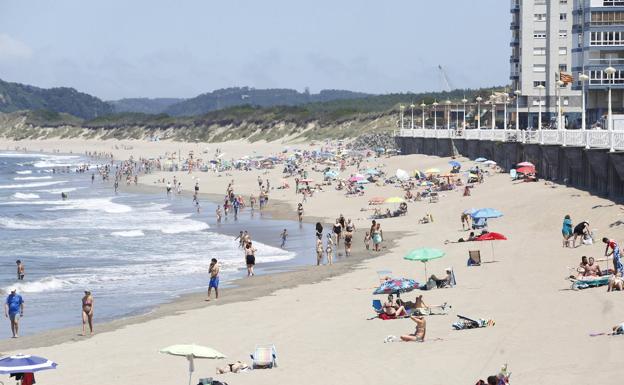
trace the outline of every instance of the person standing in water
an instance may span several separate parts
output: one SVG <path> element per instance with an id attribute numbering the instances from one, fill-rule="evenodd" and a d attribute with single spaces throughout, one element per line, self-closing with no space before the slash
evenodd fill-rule
<path id="1" fill-rule="evenodd" d="M 211 263 L 209 269 L 210 278 L 208 290 L 207 297 L 206 301 L 210 301 L 211 292 L 214 287 L 215 290 L 215 300 L 219 298 L 218 285 L 219 287 L 219 277 L 220 267 L 216 258 L 212 258 Z"/>
<path id="2" fill-rule="evenodd" d="M 297 213 L 299 222 L 301 223 L 303 218 L 303 207 L 302 203 L 300 203 L 298 204 Z"/>
<path id="3" fill-rule="evenodd" d="M 280 247 L 283 248 L 284 248 L 288 234 L 286 229 L 284 229 L 280 236 L 282 241 Z"/>
<path id="4" fill-rule="evenodd" d="M 248 277 L 255 275 L 253 270 L 255 265 L 255 255 L 256 249 L 253 247 L 252 242 L 248 242 L 245 246 L 245 258 L 247 267 Z"/>
<path id="5" fill-rule="evenodd" d="M 217 222 L 220 223 L 222 218 L 222 214 L 221 207 L 222 206 L 218 205 L 216 210 L 216 214 Z"/>
<path id="6" fill-rule="evenodd" d="M 334 243 L 333 242 L 331 233 L 327 233 L 327 238 L 326 255 L 328 264 L 331 265 L 333 264 L 333 247 Z"/>
<path id="7" fill-rule="evenodd" d="M 24 265 L 21 260 L 17 260 L 16 262 L 17 268 L 17 281 L 24 280 L 25 273 L 25 269 Z"/>
<path id="8" fill-rule="evenodd" d="M 94 300 L 92 295 L 90 291 L 86 290 L 82 299 L 82 321 L 83 325 L 82 330 L 82 335 L 85 336 L 86 334 L 86 324 L 88 323 L 90 331 L 90 334 L 93 334 L 93 322 L 94 304 Z"/>

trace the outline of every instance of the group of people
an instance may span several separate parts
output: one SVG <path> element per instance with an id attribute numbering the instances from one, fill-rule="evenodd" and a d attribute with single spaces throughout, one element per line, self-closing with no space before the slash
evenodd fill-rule
<path id="1" fill-rule="evenodd" d="M 593 244 L 593 239 L 592 234 L 587 221 L 583 221 L 579 222 L 575 227 L 573 225 L 570 215 L 565 215 L 562 226 L 563 243 L 562 244 L 563 247 L 577 247 L 576 244 L 578 238 L 580 240 L 579 245 L 586 244 Z"/>

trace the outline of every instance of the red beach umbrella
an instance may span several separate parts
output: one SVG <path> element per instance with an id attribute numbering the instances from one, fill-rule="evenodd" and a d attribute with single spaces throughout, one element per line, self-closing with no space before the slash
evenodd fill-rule
<path id="1" fill-rule="evenodd" d="M 494 232 L 490 232 L 483 234 L 475 239 L 475 241 L 491 241 L 503 240 L 507 240 L 507 238 L 502 234 Z M 492 262 L 494 262 L 495 261 L 494 256 L 494 246 L 493 242 L 491 243 L 492 251 Z"/>
<path id="2" fill-rule="evenodd" d="M 494 232 L 489 232 L 480 236 L 475 239 L 477 241 L 486 241 L 503 240 L 507 240 L 507 238 L 502 234 Z"/>
<path id="3" fill-rule="evenodd" d="M 534 167 L 524 166 L 526 167 L 521 167 L 516 170 L 516 172 L 524 174 L 535 173 L 535 169 Z"/>
<path id="4" fill-rule="evenodd" d="M 533 167 L 534 169 L 535 165 L 532 163 L 527 161 L 519 163 L 516 165 L 519 167 Z"/>

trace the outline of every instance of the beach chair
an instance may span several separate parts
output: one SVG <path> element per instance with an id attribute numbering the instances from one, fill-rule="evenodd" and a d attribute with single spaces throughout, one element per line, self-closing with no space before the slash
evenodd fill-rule
<path id="1" fill-rule="evenodd" d="M 254 353 L 250 355 L 252 359 L 252 369 L 263 368 L 272 368 L 277 367 L 277 358 L 276 349 L 274 345 L 256 345 Z"/>
<path id="2" fill-rule="evenodd" d="M 375 311 L 375 312 L 379 314 L 383 312 L 383 306 L 381 300 L 377 299 L 374 299 L 372 302 L 372 306 Z"/>
<path id="3" fill-rule="evenodd" d="M 468 261 L 467 266 L 480 266 L 481 264 L 481 259 L 480 250 L 470 250 L 469 253 L 469 257 Z"/>

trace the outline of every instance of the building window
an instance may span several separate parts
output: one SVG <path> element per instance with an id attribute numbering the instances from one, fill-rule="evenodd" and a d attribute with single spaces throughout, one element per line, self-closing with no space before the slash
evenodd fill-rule
<path id="1" fill-rule="evenodd" d="M 567 68 L 568 68 L 566 64 L 560 64 L 559 67 L 559 72 L 567 72 Z"/>
<path id="2" fill-rule="evenodd" d="M 546 71 L 546 65 L 544 64 L 534 64 L 533 68 L 533 72 L 540 72 L 542 73 Z"/>
<path id="3" fill-rule="evenodd" d="M 565 30 L 560 30 L 559 33 L 559 37 L 562 38 L 566 38 L 567 36 L 567 31 Z"/>
<path id="4" fill-rule="evenodd" d="M 534 21 L 545 21 L 547 16 L 546 13 L 542 13 L 538 14 L 534 14 Z"/>
<path id="5" fill-rule="evenodd" d="M 559 55 L 567 55 L 567 47 L 559 47 L 559 51 L 558 49 Z"/>
<path id="6" fill-rule="evenodd" d="M 535 47 L 533 50 L 533 55 L 536 56 L 545 56 L 546 54 L 546 48 L 540 47 Z"/>
<path id="7" fill-rule="evenodd" d="M 546 87 L 546 81 L 534 81 L 533 83 L 533 87 L 536 88 L 541 85 L 542 86 Z"/>
<path id="8" fill-rule="evenodd" d="M 537 39 L 545 39 L 546 37 L 546 32 L 544 31 L 535 31 L 534 34 L 534 38 Z"/>
<path id="9" fill-rule="evenodd" d="M 568 97 L 564 97 L 563 100 L 563 104 L 564 106 L 568 106 L 569 104 L 569 99 Z"/>
<path id="10" fill-rule="evenodd" d="M 559 0 L 559 3 L 562 4 L 566 4 L 569 2 L 566 0 Z"/>
<path id="11" fill-rule="evenodd" d="M 591 12 L 591 16 L 590 21 L 591 25 L 624 25 L 624 12 L 620 11 L 611 12 L 607 11 L 595 11 Z"/>
<path id="12" fill-rule="evenodd" d="M 603 6 L 624 6 L 624 0 L 603 0 Z"/>
<path id="13" fill-rule="evenodd" d="M 566 21 L 567 19 L 567 13 L 560 13 L 560 20 L 562 21 Z"/>
<path id="14" fill-rule="evenodd" d="M 590 33 L 590 46 L 607 46 L 620 45 L 624 44 L 624 31 L 598 31 Z"/>
<path id="15" fill-rule="evenodd" d="M 612 78 L 607 77 L 607 74 L 602 70 L 592 70 L 588 72 L 590 77 L 589 84 L 593 85 L 624 84 L 624 71 L 618 70 L 615 73 Z"/>
<path id="16" fill-rule="evenodd" d="M 536 99 L 534 99 L 532 104 L 534 105 L 532 106 L 539 106 L 540 104 L 538 100 Z M 545 100 L 541 100 L 541 105 L 544 106 L 545 104 Z"/>

